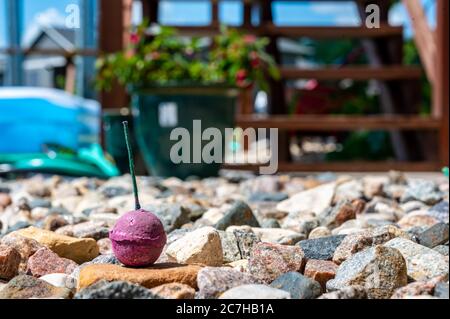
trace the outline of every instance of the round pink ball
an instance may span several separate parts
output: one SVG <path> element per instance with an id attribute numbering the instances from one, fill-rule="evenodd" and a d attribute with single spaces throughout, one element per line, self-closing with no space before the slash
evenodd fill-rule
<path id="1" fill-rule="evenodd" d="M 140 210 L 128 212 L 117 221 L 114 227 L 110 232 L 109 237 L 112 243 L 112 248 L 114 253 L 118 260 L 126 266 L 135 267 L 141 267 L 148 266 L 156 262 L 162 252 L 167 240 L 163 225 L 157 216 L 147 211 L 140 209 Z"/>

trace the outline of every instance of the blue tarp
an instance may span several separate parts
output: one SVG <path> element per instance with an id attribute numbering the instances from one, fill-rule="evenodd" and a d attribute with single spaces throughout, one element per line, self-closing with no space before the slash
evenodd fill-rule
<path id="1" fill-rule="evenodd" d="M 101 109 L 98 102 L 70 95 L 61 90 L 42 88 L 12 87 L 2 87 L 0 91 L 0 153 L 25 153 L 40 152 L 44 143 L 58 144 L 76 150 L 99 142 Z"/>

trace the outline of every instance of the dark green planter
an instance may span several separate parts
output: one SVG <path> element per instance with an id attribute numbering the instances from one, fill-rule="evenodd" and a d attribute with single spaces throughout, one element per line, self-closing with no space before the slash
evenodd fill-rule
<path id="1" fill-rule="evenodd" d="M 177 164 L 173 163 L 170 157 L 171 148 L 179 141 L 171 141 L 170 136 L 173 129 L 179 127 L 187 129 L 191 134 L 191 159 L 192 157 L 192 142 L 193 120 L 202 120 L 202 130 L 211 127 L 218 128 L 222 133 L 222 144 L 225 148 L 224 137 L 225 128 L 234 128 L 235 105 L 238 93 L 237 89 L 209 87 L 162 87 L 149 89 L 132 89 L 132 105 L 136 137 L 142 155 L 149 170 L 154 176 L 169 177 L 173 176 L 184 179 L 190 176 L 206 177 L 217 176 L 221 163 L 208 164 L 204 163 L 197 164 L 191 163 L 187 164 L 183 163 Z M 209 142 L 202 142 L 202 146 Z"/>
<path id="2" fill-rule="evenodd" d="M 124 141 L 123 121 L 129 121 L 131 133 L 130 131 L 131 138 L 135 151 L 135 155 L 137 153 L 133 131 L 132 116 L 120 109 L 111 109 L 103 112 L 102 120 L 103 120 L 104 143 L 106 151 L 114 160 L 121 173 L 124 174 L 129 172 L 128 158 L 126 145 Z"/>

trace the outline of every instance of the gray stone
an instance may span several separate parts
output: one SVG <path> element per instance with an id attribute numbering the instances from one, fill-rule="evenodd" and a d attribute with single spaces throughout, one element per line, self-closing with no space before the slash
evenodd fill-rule
<path id="1" fill-rule="evenodd" d="M 271 218 L 266 218 L 268 219 L 263 219 L 260 223 L 262 228 L 281 228 L 281 226 L 277 219 Z"/>
<path id="2" fill-rule="evenodd" d="M 223 255 L 223 259 L 224 263 L 228 263 L 236 261 L 241 260 L 241 254 L 239 249 L 237 240 L 235 235 L 231 232 L 219 231 L 219 235 L 221 240 Z"/>
<path id="3" fill-rule="evenodd" d="M 288 195 L 284 193 L 277 192 L 275 193 L 270 193 L 258 192 L 250 195 L 249 200 L 249 201 L 254 202 L 280 202 L 287 199 Z"/>
<path id="4" fill-rule="evenodd" d="M 66 288 L 62 288 L 56 287 L 44 281 L 31 276 L 21 275 L 16 277 L 9 281 L 7 285 L 3 287 L 0 292 L 0 299 L 32 299 L 30 298 L 39 299 L 70 299 L 73 295 L 72 291 Z"/>
<path id="5" fill-rule="evenodd" d="M 270 286 L 274 288 L 279 289 L 286 291 L 290 293 L 292 299 L 314 299 L 321 295 L 321 285 L 316 281 L 304 276 L 297 272 L 289 272 L 282 275 L 273 281 Z"/>
<path id="6" fill-rule="evenodd" d="M 145 207 L 146 210 L 152 212 L 160 218 L 164 226 L 165 231 L 168 233 L 190 222 L 190 210 L 181 205 L 175 204 L 162 204 L 160 205 L 149 205 Z"/>
<path id="7" fill-rule="evenodd" d="M 363 286 L 349 286 L 338 290 L 324 294 L 317 299 L 367 299 L 367 293 Z"/>
<path id="8" fill-rule="evenodd" d="M 307 259 L 326 260 L 332 260 L 334 253 L 337 248 L 342 242 L 346 236 L 344 235 L 337 235 L 335 236 L 323 237 L 315 239 L 310 239 L 301 241 L 297 244 L 301 247 Z"/>
<path id="9" fill-rule="evenodd" d="M 442 222 L 447 223 L 449 222 L 449 202 L 447 201 L 443 201 L 433 206 L 430 210 L 429 208 L 428 214 L 429 214 L 435 218 Z"/>
<path id="10" fill-rule="evenodd" d="M 348 259 L 338 268 L 335 279 L 328 281 L 326 285 L 327 289 L 331 291 L 338 290 L 350 286 L 356 285 L 364 287 L 370 299 L 386 299 L 391 297 L 395 290 L 407 284 L 407 273 L 406 262 L 398 250 L 382 246 L 376 246 L 355 254 Z"/>
<path id="11" fill-rule="evenodd" d="M 219 299 L 229 299 L 231 300 L 240 299 L 292 299 L 289 293 L 285 291 L 278 289 L 273 288 L 268 286 L 262 285 L 252 284 L 254 285 L 244 285 L 233 288 L 227 291 L 221 295 Z"/>
<path id="12" fill-rule="evenodd" d="M 88 287 L 83 289 L 77 293 L 74 297 L 74 299 L 162 299 L 162 298 L 152 293 L 150 290 L 138 285 L 127 282 L 121 281 L 110 282 L 106 281 L 100 281 Z"/>
<path id="13" fill-rule="evenodd" d="M 238 246 L 239 251 L 242 259 L 246 259 L 249 258 L 253 247 L 261 241 L 253 232 L 249 232 L 241 230 L 234 230 L 233 233 L 236 238 Z"/>
<path id="14" fill-rule="evenodd" d="M 384 244 L 385 246 L 397 249 L 402 254 L 406 261 L 407 265 L 408 276 L 418 281 L 428 280 L 440 276 L 448 276 L 449 269 L 448 258 L 439 253 L 434 250 L 418 244 L 406 239 L 400 238 L 396 238 Z"/>
<path id="15" fill-rule="evenodd" d="M 218 298 L 221 294 L 230 289 L 241 285 L 257 283 L 257 280 L 249 274 L 243 273 L 234 269 L 225 267 L 206 267 L 201 269 L 197 276 L 197 283 L 199 290 L 199 297 L 205 299 L 213 299 Z"/>
<path id="16" fill-rule="evenodd" d="M 449 256 L 449 246 L 445 245 L 440 245 L 436 247 L 435 246 L 434 250 L 445 256 Z"/>
<path id="17" fill-rule="evenodd" d="M 443 198 L 443 194 L 438 190 L 437 186 L 434 182 L 426 180 L 416 180 L 410 182 L 406 190 L 401 199 L 403 203 L 410 201 L 420 201 L 428 205 L 434 205 L 440 202 Z"/>
<path id="18" fill-rule="evenodd" d="M 232 206 L 216 224 L 215 228 L 219 230 L 225 230 L 230 226 L 237 226 L 246 225 L 254 227 L 260 227 L 259 223 L 253 213 L 251 209 L 245 202 L 241 201 L 236 201 Z"/>
<path id="19" fill-rule="evenodd" d="M 427 229 L 421 233 L 417 235 L 417 239 L 418 243 L 429 248 L 433 248 L 442 244 L 446 243 L 449 239 L 449 225 L 445 223 L 439 223 Z"/>
<path id="20" fill-rule="evenodd" d="M 434 292 L 434 296 L 443 299 L 449 299 L 449 284 L 447 283 L 443 283 L 441 282 L 436 285 Z"/>

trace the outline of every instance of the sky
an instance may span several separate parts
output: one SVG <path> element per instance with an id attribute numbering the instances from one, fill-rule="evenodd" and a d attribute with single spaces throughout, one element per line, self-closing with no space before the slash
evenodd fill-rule
<path id="1" fill-rule="evenodd" d="M 273 6 L 275 23 L 282 25 L 321 25 L 325 26 L 342 25 L 358 25 L 356 8 L 352 2 L 326 2 L 316 3 L 300 1 L 295 3 L 280 0 Z M 65 19 L 65 9 L 69 4 L 78 3 L 78 0 L 24 0 L 24 37 L 29 36 L 31 30 L 41 23 L 63 24 Z M 181 3 L 176 1 L 164 0 L 161 7 L 160 18 L 161 23 L 170 24 L 181 24 L 202 25 L 207 24 L 210 19 L 209 7 L 206 1 L 192 1 Z M 233 25 L 240 25 L 241 21 L 241 5 L 236 1 L 222 1 L 220 13 L 221 21 Z M 406 25 L 406 35 L 410 37 L 412 33 L 406 12 L 400 4 L 391 11 L 390 20 L 393 24 Z M 5 0 L 0 0 L 0 47 L 6 46 L 5 5 Z M 434 0 L 421 0 L 429 9 L 427 10 L 430 22 L 435 25 L 433 6 Z"/>

